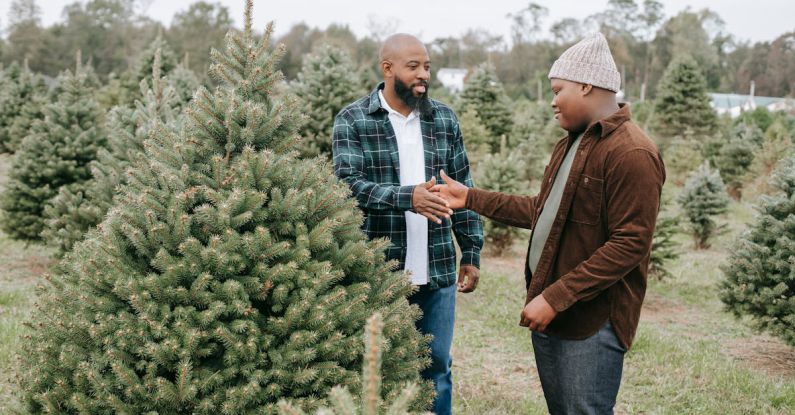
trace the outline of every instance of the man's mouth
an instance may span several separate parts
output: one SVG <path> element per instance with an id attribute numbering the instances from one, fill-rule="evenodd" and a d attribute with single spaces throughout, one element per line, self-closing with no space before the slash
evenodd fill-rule
<path id="1" fill-rule="evenodd" d="M 560 116 L 561 113 L 559 111 L 555 111 L 557 112 L 554 112 L 554 119 L 558 120 Z"/>
<path id="2" fill-rule="evenodd" d="M 427 87 L 426 84 L 417 84 L 413 86 L 413 91 L 418 94 L 423 94 L 427 91 Z"/>

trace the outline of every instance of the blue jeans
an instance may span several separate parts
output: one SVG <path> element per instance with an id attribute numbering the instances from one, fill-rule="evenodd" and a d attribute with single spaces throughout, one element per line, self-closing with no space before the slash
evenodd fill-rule
<path id="1" fill-rule="evenodd" d="M 550 414 L 612 414 L 621 380 L 625 350 L 620 344 L 609 321 L 605 326 L 592 336 L 583 340 L 566 340 L 542 333 L 532 332 L 532 339 L 538 371 L 544 394 Z"/>
<path id="2" fill-rule="evenodd" d="M 421 373 L 423 378 L 433 381 L 436 393 L 433 408 L 434 413 L 440 415 L 447 415 L 452 413 L 452 380 L 451 373 L 452 359 L 450 353 L 453 335 L 455 312 L 455 304 L 457 285 L 453 285 L 436 290 L 429 289 L 427 285 L 419 286 L 419 291 L 410 296 L 408 300 L 412 304 L 417 304 L 424 314 L 416 324 L 418 330 L 424 334 L 431 334 L 433 338 L 430 344 L 431 354 L 431 365 Z"/>

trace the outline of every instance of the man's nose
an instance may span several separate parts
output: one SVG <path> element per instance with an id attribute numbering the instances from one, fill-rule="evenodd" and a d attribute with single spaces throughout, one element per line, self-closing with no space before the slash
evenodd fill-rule
<path id="1" fill-rule="evenodd" d="M 430 70 L 424 68 L 420 70 L 418 74 L 418 78 L 427 81 L 430 77 Z"/>

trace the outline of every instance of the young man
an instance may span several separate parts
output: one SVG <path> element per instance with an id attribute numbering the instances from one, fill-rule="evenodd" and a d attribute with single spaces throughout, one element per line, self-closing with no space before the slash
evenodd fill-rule
<path id="1" fill-rule="evenodd" d="M 447 199 L 451 208 L 467 208 L 498 221 L 518 227 L 533 229 L 526 262 L 527 297 L 520 324 L 531 329 L 537 366 L 549 411 L 553 414 L 612 414 L 621 378 L 624 354 L 631 344 L 636 331 L 645 290 L 650 251 L 665 173 L 663 161 L 655 145 L 630 119 L 629 106 L 617 103 L 616 94 L 620 86 L 620 78 L 604 36 L 596 34 L 583 40 L 563 53 L 551 68 L 549 76 L 554 97 L 551 104 L 557 120 L 569 134 L 555 146 L 538 195 L 533 197 L 518 196 L 467 188 L 441 172 L 446 184 L 431 188 Z"/>
<path id="2" fill-rule="evenodd" d="M 440 170 L 448 170 L 451 177 L 472 187 L 468 162 L 457 118 L 448 106 L 428 98 L 430 62 L 426 48 L 417 38 L 404 34 L 396 34 L 386 39 L 380 51 L 380 66 L 384 79 L 369 96 L 363 97 L 342 110 L 336 117 L 332 137 L 334 173 L 349 185 L 365 215 L 364 230 L 370 238 L 389 237 L 392 243 L 387 250 L 387 260 L 398 259 L 401 268 L 410 272 L 412 282 L 420 289 L 408 299 L 422 309 L 423 317 L 416 323 L 420 332 L 434 336 L 431 342 L 431 366 L 423 372 L 423 377 L 434 382 L 437 395 L 433 405 L 436 414 L 451 414 L 452 387 L 450 350 L 453 332 L 456 289 L 456 253 L 451 234 L 455 234 L 462 256 L 458 280 L 458 292 L 473 292 L 478 284 L 480 252 L 483 242 L 483 231 L 479 216 L 472 211 L 460 210 L 454 213 L 438 195 L 428 192 Z"/>

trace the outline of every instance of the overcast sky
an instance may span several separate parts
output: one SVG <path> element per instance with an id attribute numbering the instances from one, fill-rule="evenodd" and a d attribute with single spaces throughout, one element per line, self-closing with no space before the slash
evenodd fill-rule
<path id="1" fill-rule="evenodd" d="M 429 0 L 418 2 L 413 1 L 343 0 L 254 0 L 254 24 L 262 29 L 269 20 L 276 21 L 276 35 L 284 34 L 294 23 L 304 22 L 311 26 L 324 28 L 331 23 L 347 24 L 358 36 L 369 35 L 370 21 L 392 22 L 398 31 L 408 32 L 419 36 L 426 42 L 438 37 L 459 35 L 471 28 L 481 28 L 509 39 L 510 24 L 505 15 L 525 8 L 529 0 Z M 772 40 L 783 33 L 795 30 L 795 0 L 662 0 L 668 17 L 689 6 L 696 11 L 708 7 L 724 19 L 727 30 L 741 40 L 761 41 Z M 546 25 L 565 17 L 583 18 L 605 9 L 608 0 L 535 0 L 549 9 Z M 176 12 L 186 9 L 193 0 L 148 0 L 150 4 L 145 14 L 168 25 Z M 43 22 L 46 26 L 62 19 L 61 12 L 64 6 L 75 0 L 36 0 L 43 11 Z M 216 0 L 228 7 L 238 26 L 242 26 L 243 0 Z M 11 0 L 0 0 L 0 22 L 5 25 Z"/>

